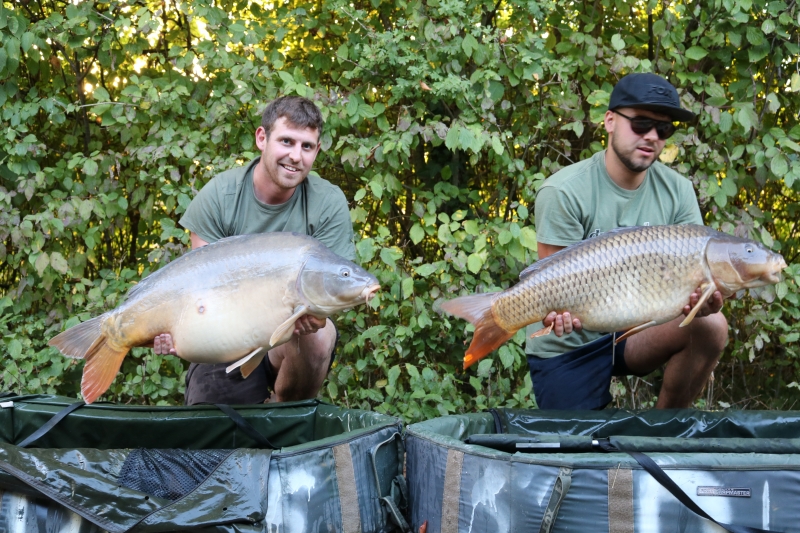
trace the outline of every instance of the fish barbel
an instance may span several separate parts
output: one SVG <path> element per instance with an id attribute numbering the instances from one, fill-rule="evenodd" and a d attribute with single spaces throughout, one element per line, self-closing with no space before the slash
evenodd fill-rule
<path id="1" fill-rule="evenodd" d="M 238 366 L 245 378 L 260 364 L 268 349 L 287 342 L 293 335 L 295 320 L 306 314 L 321 318 L 368 301 L 379 288 L 378 280 L 364 269 L 332 252 L 315 238 L 299 234 L 278 232 L 230 237 L 191 251 L 145 278 L 130 290 L 125 301 L 115 309 L 66 330 L 48 341 L 66 356 L 85 359 L 81 389 L 86 404 L 92 402 L 111 386 L 125 356 L 132 347 L 151 345 L 157 335 L 167 332 L 171 334 L 181 358 L 196 363 L 236 363 L 227 368 L 229 372 Z"/>
<path id="2" fill-rule="evenodd" d="M 693 291 L 700 286 L 702 293 L 698 302 L 680 325 L 688 324 L 708 298 L 717 290 L 726 298 L 740 290 L 780 282 L 780 271 L 788 265 L 782 256 L 751 240 L 735 237 L 698 224 L 619 228 L 572 245 L 531 265 L 521 273 L 519 283 L 500 292 L 463 296 L 442 303 L 441 308 L 448 313 L 466 319 L 475 326 L 474 336 L 464 358 L 464 369 L 476 362 L 511 338 L 519 329 L 542 320 L 551 312 L 568 312 L 580 321 L 584 329 L 601 332 L 625 331 L 616 341 L 649 327 L 667 322 L 679 316 Z M 536 332 L 533 336 L 549 334 L 551 326 Z"/>

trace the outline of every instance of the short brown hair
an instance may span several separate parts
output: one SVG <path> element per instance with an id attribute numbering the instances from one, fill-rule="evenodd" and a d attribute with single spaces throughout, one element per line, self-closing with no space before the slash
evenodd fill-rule
<path id="1" fill-rule="evenodd" d="M 314 103 L 304 97 L 294 96 L 284 96 L 278 98 L 270 103 L 263 111 L 261 125 L 266 132 L 267 137 L 269 137 L 274 124 L 279 118 L 284 118 L 294 127 L 314 129 L 318 131 L 319 135 L 321 136 L 324 124 L 324 120 L 320 111 Z"/>

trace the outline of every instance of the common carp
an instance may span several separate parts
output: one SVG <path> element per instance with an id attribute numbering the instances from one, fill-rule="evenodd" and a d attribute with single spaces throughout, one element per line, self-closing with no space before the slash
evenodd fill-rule
<path id="1" fill-rule="evenodd" d="M 619 228 L 569 246 L 531 265 L 521 273 L 519 283 L 503 291 L 459 297 L 442 303 L 441 308 L 448 313 L 466 319 L 475 326 L 475 333 L 464 358 L 464 369 L 476 362 L 511 338 L 520 328 L 543 320 L 552 310 L 561 313 L 567 311 L 581 322 L 583 329 L 601 332 L 625 332 L 617 341 L 649 327 L 668 322 L 680 316 L 692 292 L 699 286 L 702 290 L 699 301 L 679 326 L 687 325 L 710 296 L 717 290 L 726 298 L 740 290 L 780 282 L 780 271 L 788 265 L 782 256 L 753 241 L 736 237 L 699 225 L 667 225 Z M 546 335 L 553 325 L 536 332 L 533 336 Z"/>
<path id="2" fill-rule="evenodd" d="M 125 356 L 132 347 L 151 345 L 157 335 L 166 332 L 171 334 L 181 358 L 196 363 L 234 363 L 227 370 L 239 367 L 246 378 L 260 363 L 269 348 L 285 343 L 292 337 L 295 320 L 306 314 L 321 318 L 368 301 L 379 288 L 378 280 L 359 266 L 335 254 L 314 238 L 294 233 L 267 233 L 229 237 L 190 252 L 148 276 L 130 290 L 125 301 L 115 309 L 66 330 L 48 341 L 66 356 L 85 359 L 81 389 L 86 404 L 92 402 L 111 386 Z"/>

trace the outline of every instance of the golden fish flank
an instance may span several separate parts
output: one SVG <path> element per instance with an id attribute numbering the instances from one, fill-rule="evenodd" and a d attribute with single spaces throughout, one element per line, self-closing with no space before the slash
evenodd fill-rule
<path id="1" fill-rule="evenodd" d="M 520 274 L 520 283 L 504 291 L 456 298 L 442 304 L 442 310 L 468 320 L 475 325 L 475 334 L 464 360 L 465 368 L 501 345 L 523 327 L 542 320 L 551 311 L 569 311 L 588 330 L 605 332 L 622 331 L 632 334 L 651 326 L 667 322 L 680 315 L 691 293 L 700 286 L 703 290 L 700 300 L 681 325 L 688 324 L 708 298 L 718 289 L 727 298 L 739 290 L 779 282 L 781 270 L 787 266 L 784 259 L 756 242 L 738 238 L 699 225 L 674 225 L 616 229 L 568 247 L 532 265 Z M 548 334 L 550 330 L 542 329 L 534 335 Z"/>
<path id="2" fill-rule="evenodd" d="M 85 359 L 81 390 L 85 401 L 89 404 L 105 392 L 113 381 L 127 352 L 133 347 L 150 345 L 157 334 L 168 332 L 172 335 L 181 358 L 198 363 L 233 363 L 228 370 L 240 367 L 245 378 L 260 364 L 268 349 L 288 341 L 292 337 L 295 321 L 306 313 L 322 318 L 367 301 L 380 288 L 377 279 L 360 267 L 328 250 L 322 243 L 310 237 L 291 233 L 268 233 L 227 238 L 188 253 L 147 277 L 131 289 L 125 301 L 115 309 L 63 332 L 49 341 L 66 356 Z"/>

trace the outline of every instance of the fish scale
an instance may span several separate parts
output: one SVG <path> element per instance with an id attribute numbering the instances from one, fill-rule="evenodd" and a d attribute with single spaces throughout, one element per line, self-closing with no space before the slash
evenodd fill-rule
<path id="1" fill-rule="evenodd" d="M 465 358 L 465 368 L 496 348 L 524 326 L 541 321 L 551 312 L 568 312 L 580 321 L 584 329 L 600 332 L 625 331 L 645 325 L 662 324 L 680 316 L 693 291 L 699 287 L 703 289 L 701 301 L 683 323 L 689 323 L 705 299 L 718 289 L 726 298 L 742 288 L 761 286 L 779 281 L 779 273 L 787 265 L 781 256 L 752 241 L 731 236 L 701 225 L 668 225 L 616 229 L 568 247 L 535 263 L 520 274 L 521 282 L 502 292 L 461 297 L 442 303 L 445 312 L 467 319 L 476 326 L 475 335 Z"/>

